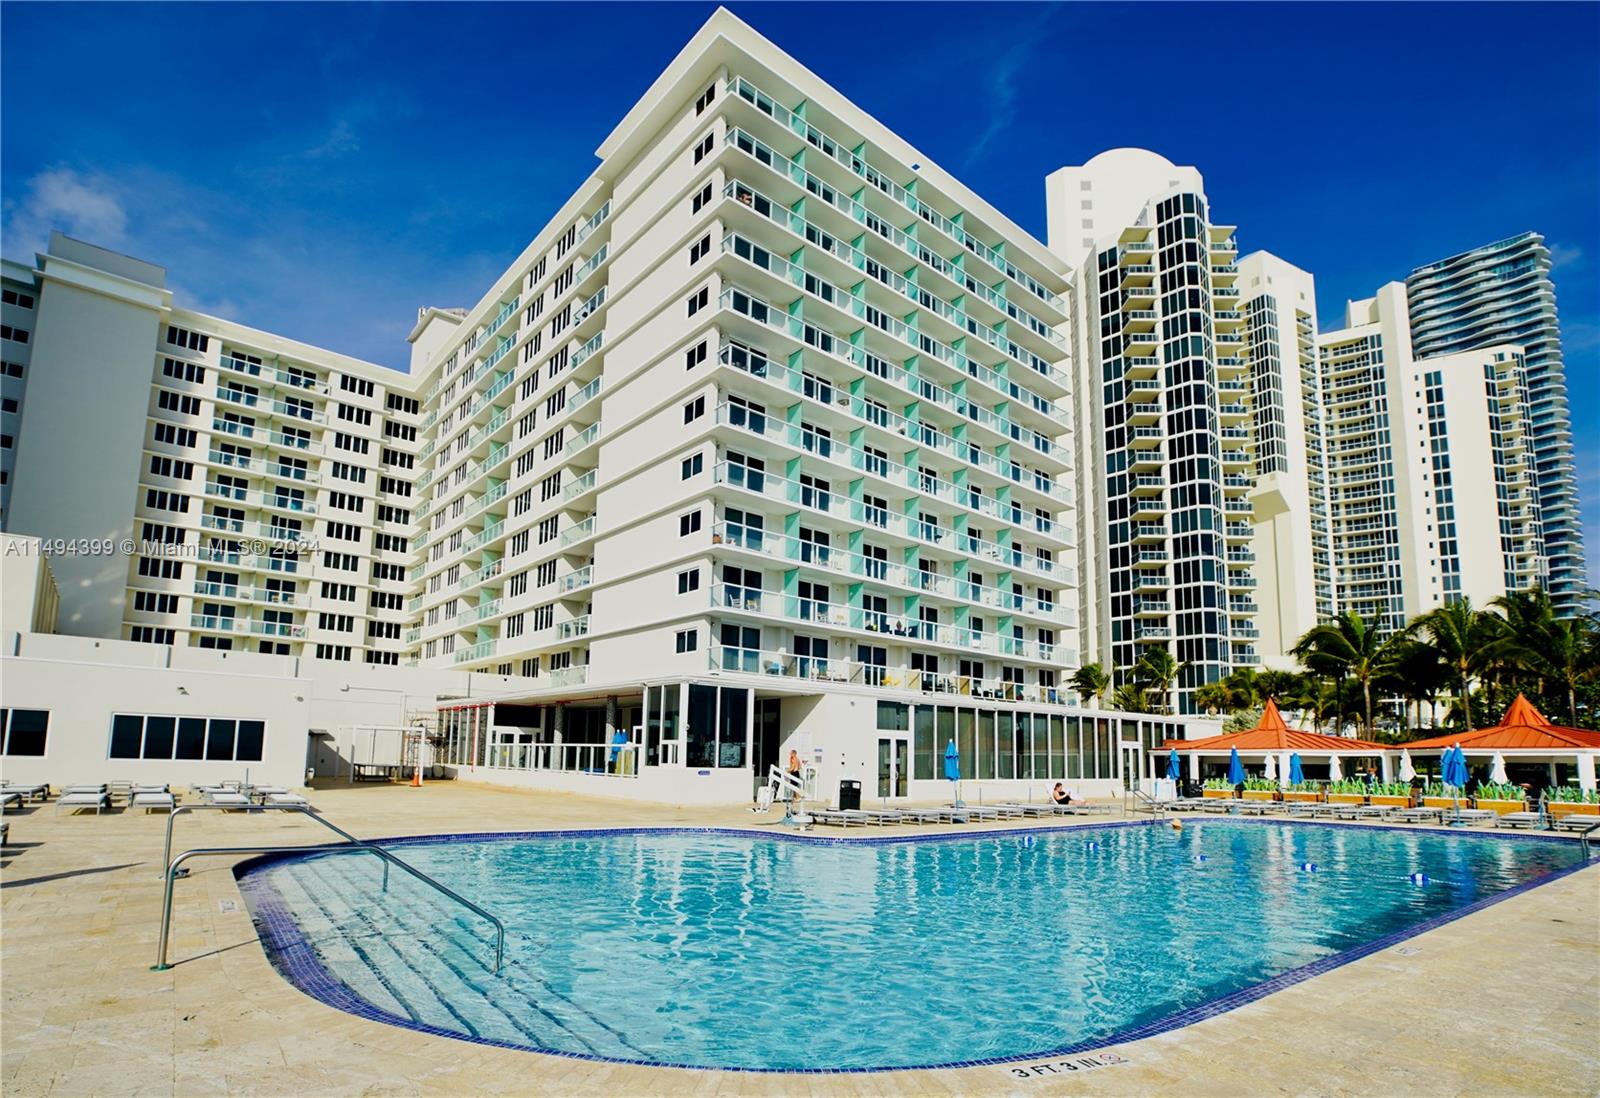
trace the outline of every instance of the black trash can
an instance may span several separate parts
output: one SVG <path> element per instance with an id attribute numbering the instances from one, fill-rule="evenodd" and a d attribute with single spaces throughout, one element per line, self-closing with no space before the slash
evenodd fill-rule
<path id="1" fill-rule="evenodd" d="M 861 782 L 853 780 L 842 780 L 840 784 L 838 799 L 838 806 L 840 811 L 859 810 L 861 806 Z"/>

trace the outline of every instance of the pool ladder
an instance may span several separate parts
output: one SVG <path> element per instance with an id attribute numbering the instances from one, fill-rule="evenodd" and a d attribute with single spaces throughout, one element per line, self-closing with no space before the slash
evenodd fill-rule
<path id="1" fill-rule="evenodd" d="M 254 805 L 250 806 L 186 805 L 177 807 L 169 814 L 166 835 L 163 908 L 160 927 L 157 962 L 152 971 L 164 971 L 173 967 L 167 962 L 175 881 L 186 873 L 179 872 L 182 863 L 193 857 L 298 852 L 312 852 L 324 854 L 363 853 L 378 857 L 383 863 L 383 890 L 387 890 L 390 864 L 493 924 L 496 934 L 493 972 L 498 974 L 502 968 L 505 932 L 502 920 L 472 901 L 384 849 L 381 845 L 358 838 L 303 805 Z M 173 858 L 171 854 L 173 826 L 177 814 L 207 809 L 255 812 L 297 812 L 339 835 L 345 842 L 338 844 L 192 848 Z"/>

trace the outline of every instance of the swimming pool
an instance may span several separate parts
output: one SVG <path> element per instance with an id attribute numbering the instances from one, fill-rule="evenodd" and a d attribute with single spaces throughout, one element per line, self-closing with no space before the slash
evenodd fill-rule
<path id="1" fill-rule="evenodd" d="M 1159 1032 L 1257 996 L 1580 864 L 1576 844 L 1476 835 L 1210 819 L 1183 829 L 1137 824 L 866 841 L 779 837 L 732 831 L 642 830 L 433 837 L 389 844 L 400 856 L 492 909 L 507 924 L 506 967 L 492 974 L 492 930 L 400 873 L 380 900 L 379 860 L 317 854 L 242 866 L 239 881 L 270 957 L 288 979 L 333 1006 L 387 1022 L 481 1042 L 597 1059 L 762 1070 L 863 1070 L 969 1064 L 1060 1053 Z"/>

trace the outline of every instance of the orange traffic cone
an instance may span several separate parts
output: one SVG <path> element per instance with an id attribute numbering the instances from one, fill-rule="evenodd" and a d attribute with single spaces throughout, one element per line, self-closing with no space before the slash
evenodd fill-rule
<path id="1" fill-rule="evenodd" d="M 420 773 L 420 766 L 414 767 L 412 782 L 410 783 L 412 787 L 417 788 L 422 787 L 422 781 Z"/>

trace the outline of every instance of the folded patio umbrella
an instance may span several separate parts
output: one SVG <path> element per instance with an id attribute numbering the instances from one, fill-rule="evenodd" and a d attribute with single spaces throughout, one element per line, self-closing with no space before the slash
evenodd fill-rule
<path id="1" fill-rule="evenodd" d="M 1398 775 L 1400 781 L 1404 783 L 1411 783 L 1417 775 L 1407 749 L 1402 749 Z"/>
<path id="2" fill-rule="evenodd" d="M 949 742 L 944 754 L 944 772 L 946 779 L 955 782 L 960 780 L 959 752 L 953 737 Z"/>
<path id="3" fill-rule="evenodd" d="M 1265 755 L 1263 775 L 1264 779 L 1270 781 L 1276 781 L 1277 777 L 1275 758 L 1270 752 Z"/>
<path id="4" fill-rule="evenodd" d="M 1171 749 L 1167 762 L 1167 772 L 1166 776 L 1170 779 L 1175 780 L 1179 779 L 1181 772 L 1180 758 L 1175 749 Z"/>
<path id="5" fill-rule="evenodd" d="M 1342 780 L 1343 775 L 1340 760 L 1337 755 L 1330 755 L 1329 760 L 1329 774 L 1330 780 L 1335 781 Z"/>
<path id="6" fill-rule="evenodd" d="M 1290 755 L 1288 774 L 1288 779 L 1291 784 L 1299 784 L 1305 781 L 1301 761 L 1297 752 Z"/>
<path id="7" fill-rule="evenodd" d="M 1507 784 L 1508 780 L 1504 758 L 1500 752 L 1496 751 L 1493 756 L 1490 777 L 1490 781 L 1496 784 Z"/>
<path id="8" fill-rule="evenodd" d="M 1246 775 L 1239 756 L 1237 748 L 1230 748 L 1229 782 L 1236 786 L 1245 781 Z"/>

